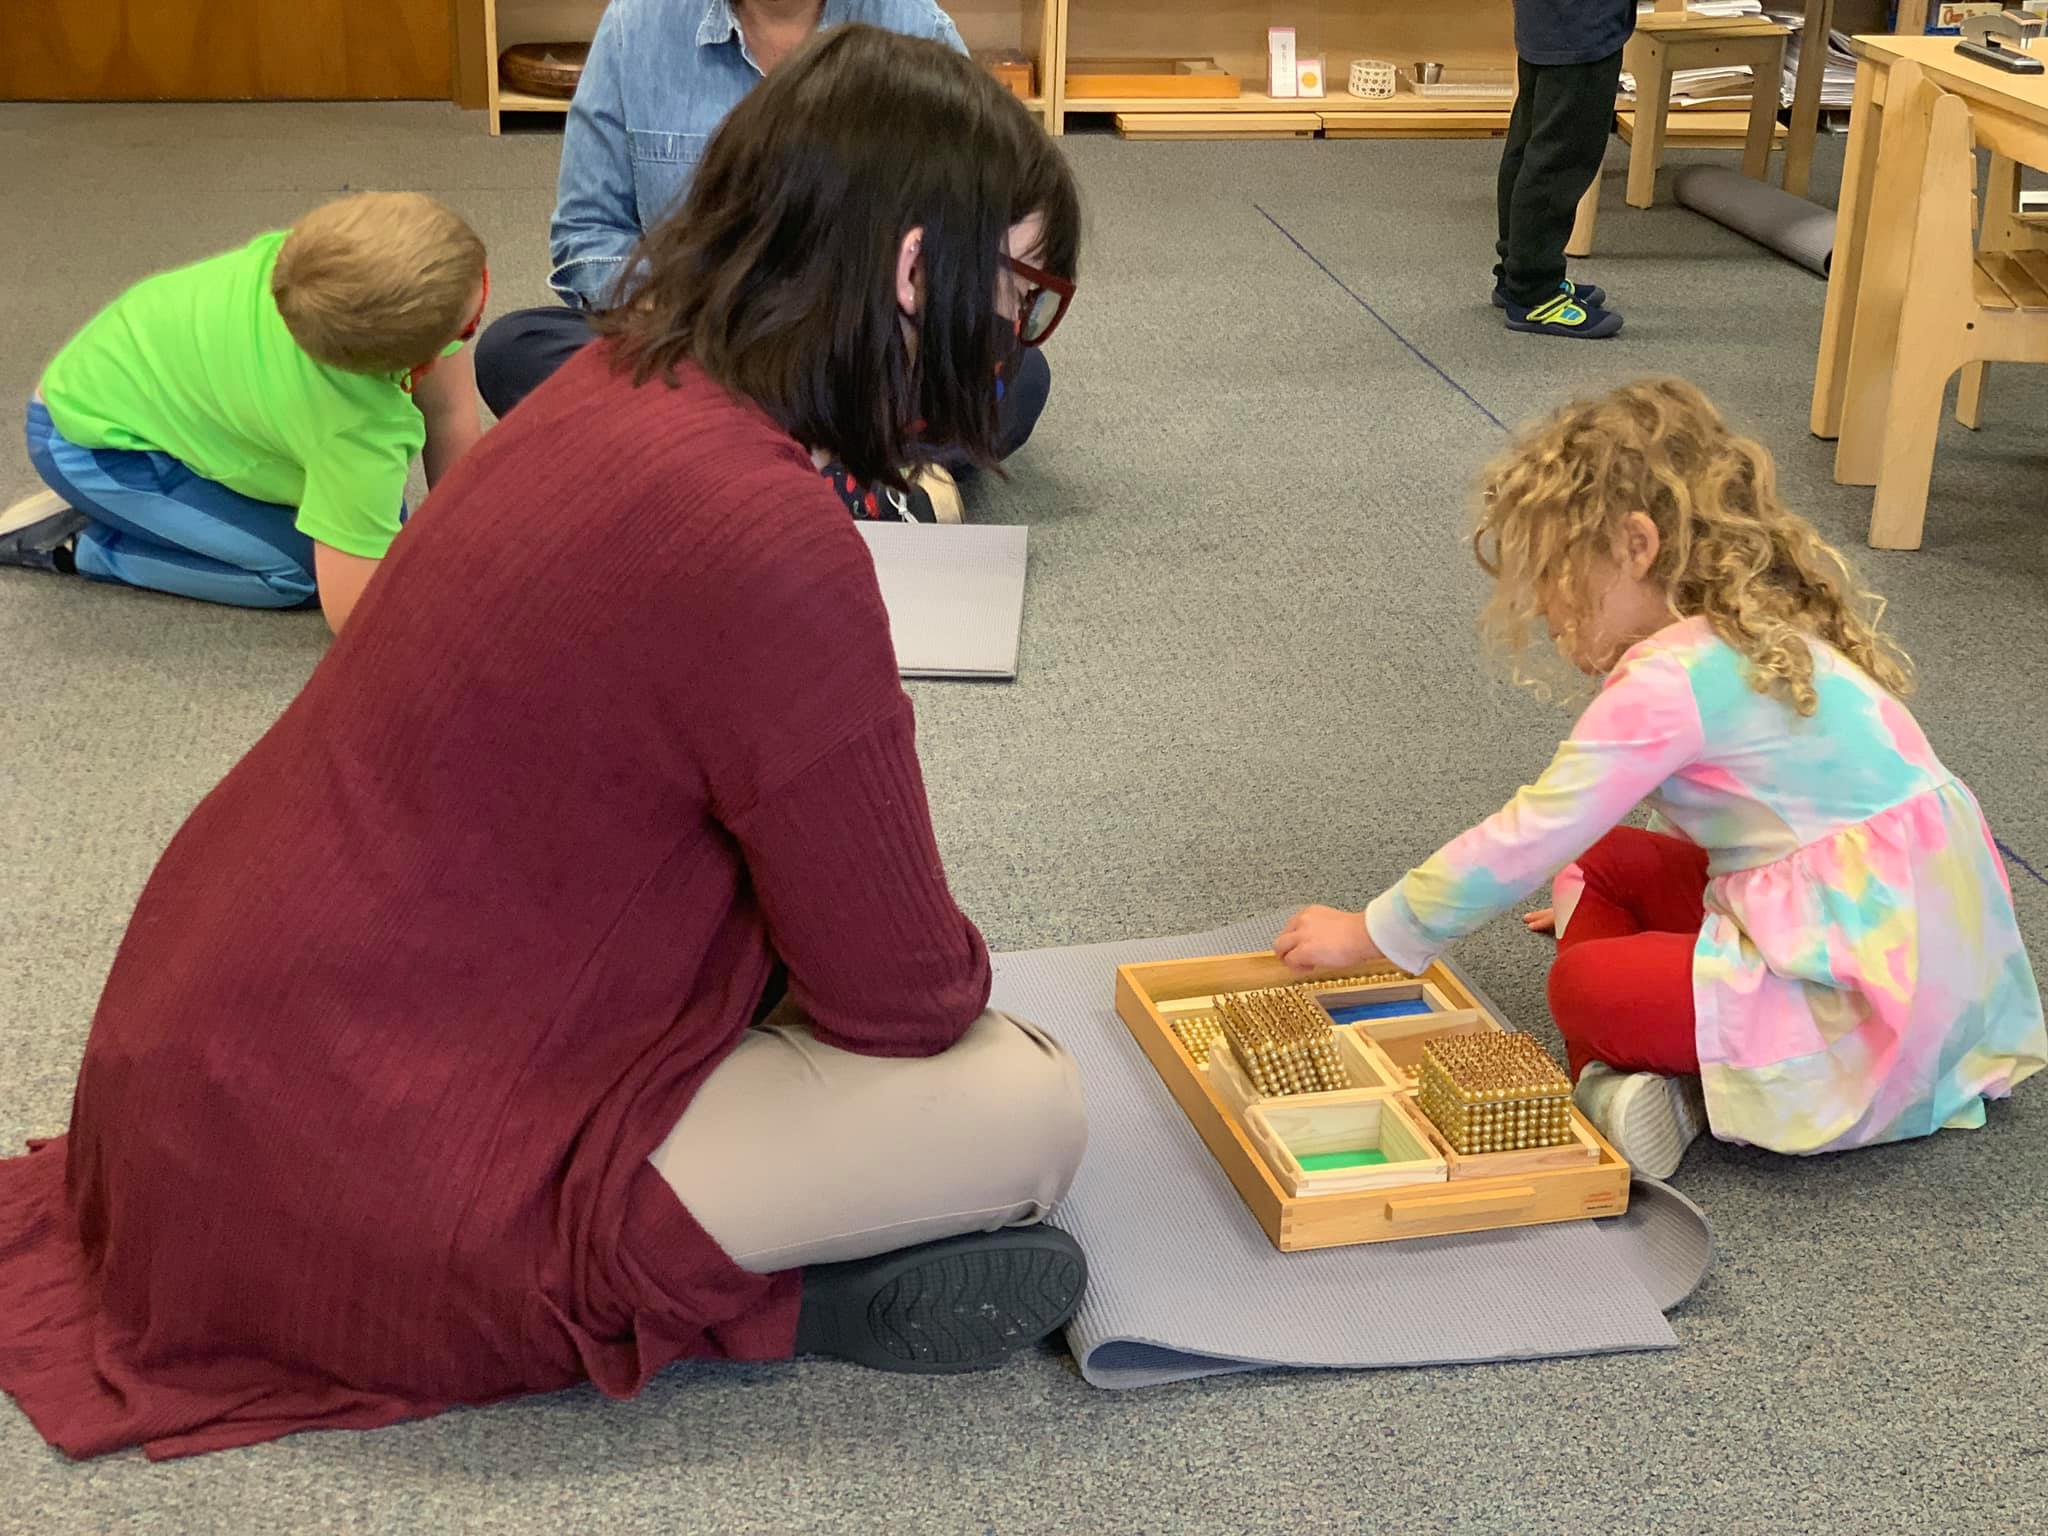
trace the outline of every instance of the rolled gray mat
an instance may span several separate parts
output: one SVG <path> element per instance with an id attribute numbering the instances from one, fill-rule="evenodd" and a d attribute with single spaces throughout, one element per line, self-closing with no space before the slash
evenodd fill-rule
<path id="1" fill-rule="evenodd" d="M 1692 166 L 1677 173 L 1672 180 L 1675 200 L 1824 277 L 1828 275 L 1835 235 L 1835 212 L 1723 166 Z"/>
<path id="2" fill-rule="evenodd" d="M 1669 1185 L 1637 1174 L 1632 1177 L 1629 1209 L 1607 1225 L 1608 1233 L 1620 1239 L 1624 1258 L 1662 1310 L 1668 1312 L 1689 1298 L 1711 1268 L 1714 1256 L 1713 1230 L 1703 1209 Z"/>

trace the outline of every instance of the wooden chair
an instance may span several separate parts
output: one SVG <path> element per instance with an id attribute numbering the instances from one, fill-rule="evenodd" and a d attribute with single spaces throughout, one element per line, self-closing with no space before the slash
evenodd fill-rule
<path id="1" fill-rule="evenodd" d="M 1976 165 L 1970 112 L 1963 100 L 1928 83 L 1920 88 L 1918 101 L 1891 102 L 1887 109 L 1926 112 L 1928 135 L 1917 222 L 1913 230 L 1897 349 L 1900 365 L 1893 370 L 1868 540 L 1874 548 L 1909 549 L 1920 547 L 1945 387 L 1957 369 L 1993 361 L 2048 363 L 2048 251 L 2030 248 L 1974 249 L 1972 221 Z M 1978 404 L 1974 396 L 1964 403 L 1973 418 Z"/>
<path id="2" fill-rule="evenodd" d="M 2048 250 L 2048 216 L 2021 212 L 2019 205 L 2019 168 L 2013 160 L 1994 153 L 1990 156 L 1978 242 L 1979 252 L 2012 253 L 2029 250 Z M 1958 389 L 1956 416 L 1960 424 L 1974 431 L 1981 425 L 1981 405 L 1989 364 L 1981 360 L 1965 364 Z"/>
<path id="3" fill-rule="evenodd" d="M 1656 176 L 1666 142 L 1672 77 L 1676 70 L 1714 65 L 1750 65 L 1755 79 L 1744 149 L 1743 174 L 1759 180 L 1766 179 L 1776 127 L 1789 27 L 1760 16 L 1721 18 L 1695 16 L 1684 10 L 1684 0 L 1657 0 L 1657 11 L 1639 16 L 1636 33 L 1628 45 L 1627 60 L 1636 84 L 1636 102 L 1626 199 L 1630 207 L 1649 208 L 1654 202 Z"/>

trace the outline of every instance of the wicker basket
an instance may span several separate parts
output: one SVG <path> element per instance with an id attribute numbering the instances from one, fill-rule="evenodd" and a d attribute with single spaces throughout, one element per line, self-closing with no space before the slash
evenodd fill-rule
<path id="1" fill-rule="evenodd" d="M 589 45 L 582 43 L 530 43 L 516 45 L 505 50 L 500 59 L 500 79 L 505 87 L 539 97 L 565 99 L 573 96 L 587 60 Z"/>
<path id="2" fill-rule="evenodd" d="M 1354 59 L 1350 65 L 1348 88 L 1350 95 L 1366 99 L 1385 99 L 1394 95 L 1396 84 L 1396 67 L 1393 63 L 1372 59 Z"/>

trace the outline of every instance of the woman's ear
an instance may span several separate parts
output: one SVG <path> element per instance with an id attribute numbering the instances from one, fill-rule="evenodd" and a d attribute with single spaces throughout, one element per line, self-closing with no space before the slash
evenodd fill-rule
<path id="1" fill-rule="evenodd" d="M 920 306 L 921 282 L 921 258 L 923 231 L 921 227 L 914 227 L 904 237 L 900 247 L 896 276 L 896 293 L 899 309 L 907 315 L 917 315 Z"/>

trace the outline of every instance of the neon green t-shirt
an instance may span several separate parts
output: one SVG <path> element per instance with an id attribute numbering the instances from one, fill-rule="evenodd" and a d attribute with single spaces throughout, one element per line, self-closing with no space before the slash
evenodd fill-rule
<path id="1" fill-rule="evenodd" d="M 296 510 L 295 524 L 306 536 L 348 554 L 380 559 L 396 537 L 409 464 L 425 445 L 425 420 L 395 375 L 357 375 L 320 363 L 300 348 L 285 324 L 270 291 L 272 269 L 286 234 L 261 235 L 243 248 L 142 280 L 89 322 L 53 359 L 39 385 L 53 425 L 80 447 L 159 451 L 246 496 Z"/>

